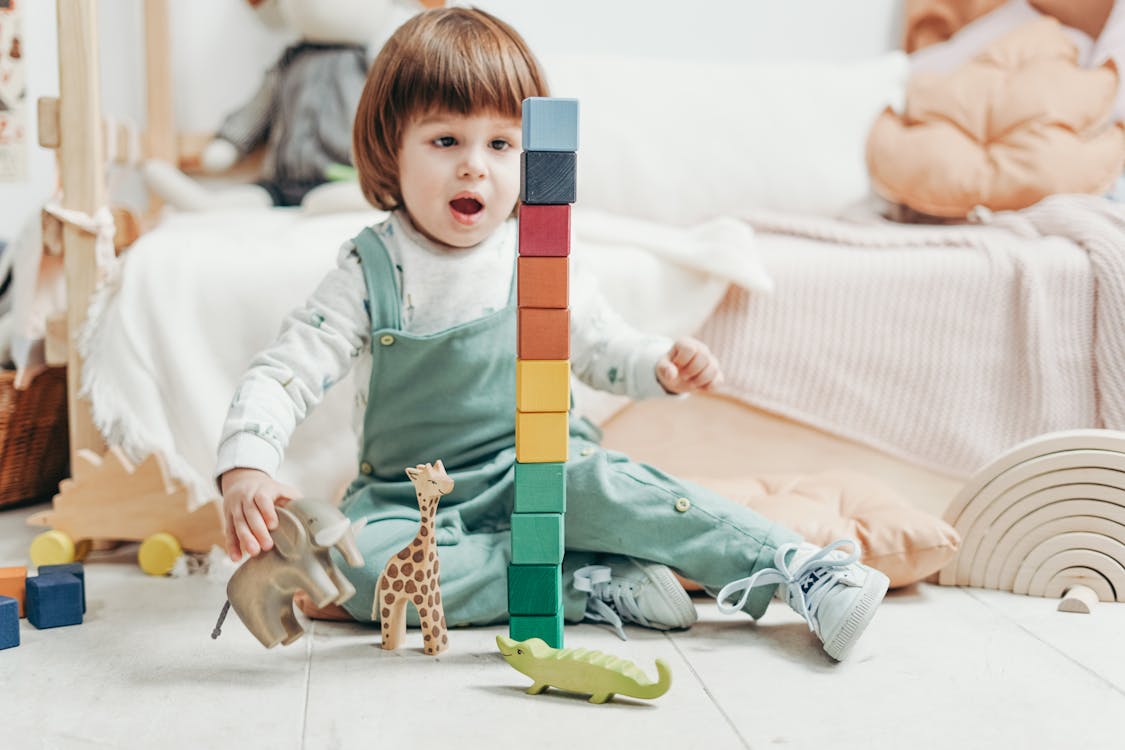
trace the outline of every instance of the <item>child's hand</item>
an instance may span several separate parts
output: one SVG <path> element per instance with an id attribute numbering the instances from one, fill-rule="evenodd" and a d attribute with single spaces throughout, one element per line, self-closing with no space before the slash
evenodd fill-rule
<path id="1" fill-rule="evenodd" d="M 223 495 L 223 513 L 227 552 L 233 561 L 239 561 L 244 553 L 250 557 L 272 548 L 273 544 L 269 531 L 277 527 L 278 519 L 275 506 L 291 499 L 298 499 L 302 496 L 298 490 L 278 482 L 263 471 L 247 468 L 234 468 L 221 475 L 220 484 Z"/>
<path id="2" fill-rule="evenodd" d="M 690 336 L 677 340 L 667 354 L 658 361 L 656 368 L 657 380 L 667 392 L 675 394 L 686 393 L 698 390 L 710 390 L 720 385 L 723 379 L 718 361 L 705 344 Z"/>

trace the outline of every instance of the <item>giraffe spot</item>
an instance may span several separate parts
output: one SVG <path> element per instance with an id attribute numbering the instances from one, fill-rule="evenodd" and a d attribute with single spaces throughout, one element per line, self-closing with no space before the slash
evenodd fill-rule
<path id="1" fill-rule="evenodd" d="M 447 637 L 444 633 L 442 636 L 442 644 L 445 645 L 449 642 L 448 641 Z"/>
<path id="2" fill-rule="evenodd" d="M 407 562 L 403 564 L 401 572 L 405 576 L 409 576 L 413 574 L 414 568 L 412 563 Z"/>
<path id="3" fill-rule="evenodd" d="M 414 604 L 418 607 L 422 606 L 423 600 L 422 594 L 416 594 L 413 599 Z"/>
<path id="4" fill-rule="evenodd" d="M 379 585 L 381 589 L 385 589 L 389 588 L 390 583 L 388 577 L 385 575 L 381 577 Z"/>
<path id="5" fill-rule="evenodd" d="M 402 590 L 404 585 L 402 580 L 395 580 L 392 587 L 394 591 L 398 592 Z"/>
<path id="6" fill-rule="evenodd" d="M 427 615 L 428 609 L 422 606 L 419 610 L 419 617 L 424 619 Z"/>
<path id="7" fill-rule="evenodd" d="M 408 593 L 415 593 L 417 590 L 417 586 L 413 580 L 408 580 L 405 585 L 405 591 Z"/>
<path id="8" fill-rule="evenodd" d="M 417 550 L 414 554 L 412 558 L 415 563 L 421 563 L 425 556 L 422 550 Z"/>
<path id="9" fill-rule="evenodd" d="M 424 640 L 427 641 L 431 640 L 431 636 L 429 633 L 425 633 L 427 634 L 424 634 Z"/>
<path id="10" fill-rule="evenodd" d="M 420 529 L 420 535 L 424 537 L 428 535 L 429 531 L 427 527 L 423 526 Z"/>
<path id="11" fill-rule="evenodd" d="M 381 616 L 384 622 L 390 617 L 390 612 L 389 608 L 385 607 L 381 610 Z"/>
<path id="12" fill-rule="evenodd" d="M 414 575 L 414 579 L 419 582 L 420 582 L 425 578 L 425 574 L 423 570 L 419 569 Z"/>
<path id="13" fill-rule="evenodd" d="M 436 556 L 436 552 L 432 550 L 431 550 L 429 554 L 429 558 L 431 562 L 435 560 Z"/>
<path id="14" fill-rule="evenodd" d="M 441 601 L 441 597 L 440 592 L 435 592 L 435 604 L 440 605 Z"/>
<path id="15" fill-rule="evenodd" d="M 398 570 L 397 566 L 392 563 L 392 564 L 387 567 L 386 574 L 392 578 L 398 577 Z"/>
<path id="16" fill-rule="evenodd" d="M 427 603 L 431 608 L 434 604 L 434 598 L 432 594 L 427 597 Z"/>
<path id="17" fill-rule="evenodd" d="M 410 554 L 409 548 L 405 548 L 398 553 L 397 557 L 404 560 L 408 558 Z"/>
<path id="18" fill-rule="evenodd" d="M 421 592 L 424 594 L 430 593 L 428 591 L 428 584 L 424 583 L 422 583 L 421 588 Z"/>
<path id="19" fill-rule="evenodd" d="M 391 593 L 387 593 L 384 599 L 385 603 L 389 605 L 394 603 L 395 599 L 394 595 Z"/>

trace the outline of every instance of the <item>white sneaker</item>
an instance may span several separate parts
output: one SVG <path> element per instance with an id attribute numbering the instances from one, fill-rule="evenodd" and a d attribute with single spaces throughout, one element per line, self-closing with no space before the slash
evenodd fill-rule
<path id="1" fill-rule="evenodd" d="M 861 546 L 854 540 L 842 539 L 822 548 L 806 543 L 781 545 L 775 556 L 775 568 L 762 569 L 752 576 L 727 583 L 717 596 L 719 610 L 727 614 L 739 611 L 743 608 L 753 588 L 764 585 L 785 584 L 785 589 L 778 591 L 779 598 L 784 597 L 790 607 L 807 621 L 811 630 L 820 638 L 827 653 L 836 660 L 844 660 L 866 628 L 889 587 L 889 580 L 885 574 L 858 562 Z M 726 603 L 729 598 L 738 592 L 742 595 L 734 605 Z M 846 555 L 837 548 L 849 545 L 853 548 L 852 554 Z"/>
<path id="2" fill-rule="evenodd" d="M 630 622 L 652 629 L 667 630 L 688 628 L 697 621 L 698 615 L 690 598 L 679 581 L 667 566 L 626 557 L 613 556 L 603 565 L 586 566 L 573 573 L 573 582 L 576 590 L 588 592 L 586 620 L 609 623 L 622 640 L 627 640 L 621 623 Z"/>

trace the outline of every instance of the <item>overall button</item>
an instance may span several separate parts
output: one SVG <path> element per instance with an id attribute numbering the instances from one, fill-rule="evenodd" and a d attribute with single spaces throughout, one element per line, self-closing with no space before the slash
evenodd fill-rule
<path id="1" fill-rule="evenodd" d="M 360 471 L 365 475 L 371 475 L 373 472 L 373 466 L 369 462 L 363 461 L 360 466 Z"/>
<path id="2" fill-rule="evenodd" d="M 675 502 L 675 508 L 677 511 L 682 513 L 688 511 L 691 507 L 691 502 L 688 498 L 684 497 L 679 497 Z"/>
<path id="3" fill-rule="evenodd" d="M 380 343 L 384 346 L 388 346 L 392 345 L 395 341 L 395 337 L 389 334 L 385 334 L 380 337 Z"/>

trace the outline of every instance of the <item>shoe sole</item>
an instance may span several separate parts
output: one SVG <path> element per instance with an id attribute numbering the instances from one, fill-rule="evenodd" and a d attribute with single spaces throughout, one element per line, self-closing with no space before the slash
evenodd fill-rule
<path id="1" fill-rule="evenodd" d="M 643 564 L 634 558 L 629 558 L 641 571 L 649 582 L 661 592 L 663 599 L 671 605 L 678 622 L 687 622 L 683 625 L 668 625 L 664 627 L 658 627 L 654 629 L 667 630 L 682 629 L 690 627 L 698 620 L 698 613 L 688 594 L 680 583 L 667 567 L 662 568 L 668 571 L 667 575 L 654 575 L 650 570 L 650 566 Z"/>
<path id="2" fill-rule="evenodd" d="M 872 570 L 868 575 L 858 601 L 849 614 L 845 622 L 824 644 L 824 649 L 830 656 L 838 661 L 844 660 L 862 635 L 888 590 L 889 578 L 881 572 Z"/>

